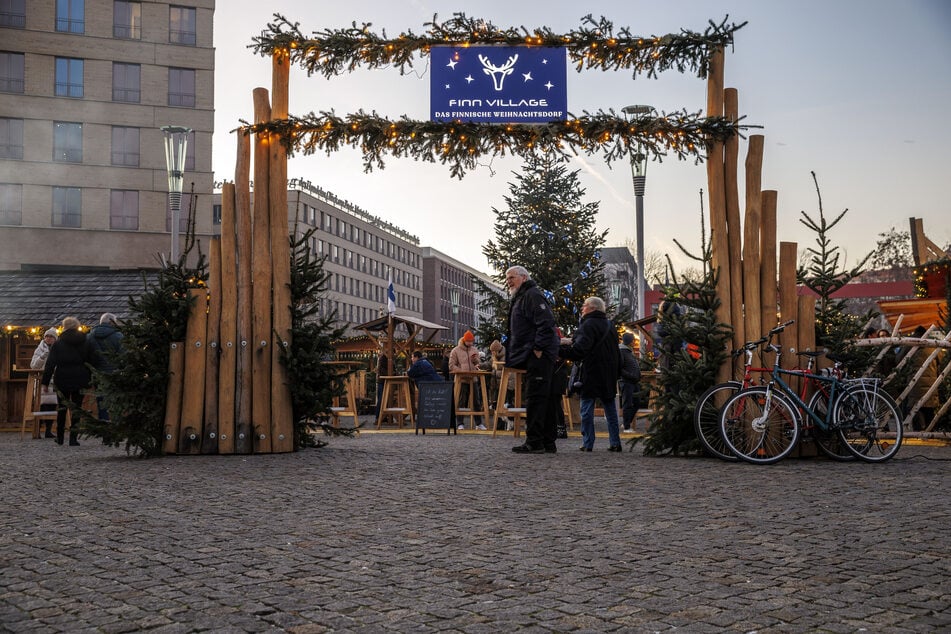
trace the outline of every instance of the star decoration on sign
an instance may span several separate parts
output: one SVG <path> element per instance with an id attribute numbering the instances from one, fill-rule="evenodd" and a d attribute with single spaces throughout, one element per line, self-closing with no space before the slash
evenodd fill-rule
<path id="1" fill-rule="evenodd" d="M 470 83 L 475 80 L 474 79 L 471 75 L 469 75 L 465 78 L 466 82 L 472 84 Z"/>
<path id="2" fill-rule="evenodd" d="M 455 66 L 458 62 L 454 60 L 450 59 L 450 60 L 446 66 L 454 70 Z"/>
<path id="3" fill-rule="evenodd" d="M 549 90 L 552 90 L 550 89 L 554 86 L 550 81 L 543 85 Z"/>
<path id="4" fill-rule="evenodd" d="M 533 80 L 532 75 L 531 77 L 531 72 L 526 72 L 528 73 L 523 73 L 524 81 L 527 82 Z"/>

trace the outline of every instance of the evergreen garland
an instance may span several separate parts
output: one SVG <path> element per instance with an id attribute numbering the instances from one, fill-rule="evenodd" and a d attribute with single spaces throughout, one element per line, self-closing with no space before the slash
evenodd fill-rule
<path id="1" fill-rule="evenodd" d="M 702 33 L 682 29 L 680 33 L 661 36 L 635 36 L 624 26 L 615 35 L 613 23 L 602 16 L 597 20 L 590 14 L 581 19 L 581 27 L 560 35 L 545 26 L 528 30 L 525 26 L 500 28 L 485 20 L 469 17 L 462 13 L 454 13 L 452 18 L 440 23 L 436 14 L 432 22 L 424 23 L 429 29 L 420 35 L 407 31 L 392 39 L 387 37 L 385 30 L 378 34 L 370 30 L 370 22 L 343 29 L 326 29 L 305 37 L 297 24 L 276 13 L 274 19 L 249 47 L 261 56 L 285 55 L 290 62 L 302 66 L 308 74 L 319 73 L 327 78 L 356 70 L 361 67 L 376 68 L 395 66 L 403 75 L 412 69 L 415 54 L 428 55 L 434 45 L 526 45 L 564 48 L 579 72 L 583 69 L 617 70 L 632 69 L 634 78 L 640 73 L 655 78 L 659 72 L 674 69 L 682 73 L 690 70 L 702 78 L 707 76 L 710 51 L 733 45 L 735 32 L 747 24 L 727 24 L 728 16 L 718 25 L 711 20 Z"/>
<path id="2" fill-rule="evenodd" d="M 308 155 L 323 149 L 328 155 L 346 146 L 362 151 L 365 172 L 384 168 L 383 155 L 414 158 L 419 161 L 449 165 L 453 177 L 460 178 L 478 165 L 480 157 L 518 156 L 526 160 L 537 153 L 547 153 L 568 158 L 580 152 L 590 155 L 600 154 L 607 164 L 640 151 L 658 161 L 672 152 L 680 161 L 692 157 L 697 164 L 705 158 L 707 141 L 724 141 L 754 126 L 721 117 L 702 117 L 700 113 L 689 113 L 685 110 L 656 116 L 640 115 L 630 120 L 619 116 L 613 111 L 584 112 L 583 116 L 541 124 L 418 121 L 403 117 L 393 120 L 362 110 L 342 117 L 329 110 L 253 124 L 247 123 L 237 130 L 245 134 L 268 132 L 278 136 L 289 152 L 300 151 Z"/>

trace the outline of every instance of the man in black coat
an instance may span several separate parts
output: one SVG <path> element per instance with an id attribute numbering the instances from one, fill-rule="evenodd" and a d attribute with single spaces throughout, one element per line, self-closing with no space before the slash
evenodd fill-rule
<path id="1" fill-rule="evenodd" d="M 89 387 L 91 374 L 87 365 L 86 334 L 79 330 L 80 323 L 75 317 L 66 317 L 63 321 L 63 331 L 50 350 L 41 382 L 44 392 L 48 392 L 51 381 L 55 380 L 55 385 L 64 398 L 60 398 L 57 413 L 57 435 L 56 442 L 61 445 L 64 441 L 67 404 L 71 404 L 78 408 L 82 406 L 83 398 L 83 390 Z M 75 420 L 70 429 L 69 445 L 79 446 L 77 438 L 78 431 Z"/>
<path id="2" fill-rule="evenodd" d="M 549 395 L 554 365 L 557 358 L 559 342 L 555 330 L 554 316 L 548 301 L 524 267 L 514 265 L 504 273 L 512 300 L 509 312 L 506 344 L 506 366 L 525 370 L 526 426 L 526 439 L 524 444 L 513 447 L 513 453 L 556 453 L 556 418 L 548 412 Z"/>
<path id="3" fill-rule="evenodd" d="M 639 406 L 639 398 L 641 373 L 639 363 L 633 352 L 631 346 L 634 340 L 634 335 L 629 332 L 625 332 L 622 337 L 622 343 L 618 346 L 621 359 L 620 374 L 620 385 L 623 431 L 627 433 L 634 431 L 633 426 Z"/>
<path id="4" fill-rule="evenodd" d="M 582 307 L 582 319 L 572 338 L 562 338 L 560 356 L 581 363 L 579 377 L 581 385 L 577 389 L 581 397 L 581 411 L 582 451 L 592 451 L 595 440 L 594 421 L 595 399 L 600 400 L 606 417 L 609 436 L 609 451 L 621 452 L 621 446 L 615 397 L 617 393 L 619 354 L 616 330 L 606 316 L 604 300 L 597 297 L 588 297 Z"/>

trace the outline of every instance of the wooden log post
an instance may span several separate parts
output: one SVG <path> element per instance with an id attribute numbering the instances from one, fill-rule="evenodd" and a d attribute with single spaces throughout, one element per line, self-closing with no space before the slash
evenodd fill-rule
<path id="1" fill-rule="evenodd" d="M 764 332 L 774 327 L 778 322 L 777 315 L 779 311 L 777 292 L 777 204 L 778 193 L 774 190 L 764 190 L 761 195 L 760 255 L 761 323 Z"/>
<path id="2" fill-rule="evenodd" d="M 728 229 L 726 214 L 726 200 L 724 176 L 724 143 L 709 139 L 707 146 L 707 172 L 709 196 L 712 261 L 713 270 L 718 272 L 717 293 L 721 302 L 716 313 L 719 322 L 730 324 L 732 319 L 732 303 L 729 254 Z M 722 116 L 724 109 L 724 92 L 723 88 L 724 76 L 724 54 L 722 48 L 711 53 L 707 83 L 707 116 Z M 718 373 L 718 381 L 730 380 L 732 374 L 731 362 L 725 362 Z"/>
<path id="3" fill-rule="evenodd" d="M 254 453 L 271 453 L 270 418 L 270 393 L 272 326 L 271 316 L 272 294 L 272 263 L 270 253 L 269 176 L 269 163 L 271 135 L 263 130 L 255 135 L 254 146 L 254 188 L 252 226 L 252 333 L 251 348 L 252 352 L 251 429 Z M 255 123 L 265 123 L 271 119 L 268 90 L 256 87 L 253 91 Z"/>
<path id="4" fill-rule="evenodd" d="M 235 202 L 237 269 L 237 314 L 234 452 L 241 454 L 251 453 L 252 359 L 253 318 L 252 313 L 252 238 L 250 184 L 250 168 L 251 162 L 250 135 L 239 134 L 235 178 Z"/>
<path id="5" fill-rule="evenodd" d="M 815 326 L 815 313 L 816 297 L 811 295 L 798 296 L 798 303 L 797 336 L 799 344 L 799 350 L 804 351 L 812 351 L 816 350 Z"/>
<path id="6" fill-rule="evenodd" d="M 762 135 L 750 135 L 745 165 L 746 177 L 746 207 L 744 221 L 743 260 L 743 291 L 745 330 L 749 338 L 757 338 L 764 334 L 761 309 L 760 276 L 760 262 L 761 196 L 761 175 L 764 139 Z"/>
<path id="7" fill-rule="evenodd" d="M 208 314 L 206 330 L 203 426 L 200 447 L 203 454 L 217 454 L 218 432 L 218 378 L 220 355 L 220 323 L 222 299 L 221 264 L 221 238 L 216 236 L 211 239 L 209 246 L 209 277 L 208 281 L 209 295 Z"/>
<path id="8" fill-rule="evenodd" d="M 172 342 L 170 346 L 168 372 L 168 387 L 166 397 L 166 403 L 163 434 L 163 453 L 168 454 L 177 453 L 182 409 L 182 396 L 184 380 L 184 342 Z"/>
<path id="9" fill-rule="evenodd" d="M 235 219 L 235 183 L 224 183 L 222 187 L 222 204 L 220 261 L 221 278 L 218 377 L 217 383 L 218 393 L 218 453 L 227 454 L 234 454 L 235 414 L 235 393 L 237 329 L 237 277 Z"/>
<path id="10" fill-rule="evenodd" d="M 724 177 L 729 257 L 731 298 L 743 298 L 742 247 L 742 228 L 738 184 L 739 135 L 734 135 L 725 142 L 724 153 Z M 733 347 L 737 348 L 745 343 L 746 338 L 742 301 L 730 302 L 731 316 L 731 324 L 734 328 L 733 337 Z M 724 92 L 724 116 L 731 121 L 739 120 L 738 93 L 735 88 L 727 88 Z M 737 357 L 734 370 L 738 370 L 743 361 L 742 357 Z"/>
<path id="11" fill-rule="evenodd" d="M 277 338 L 271 348 L 271 364 L 270 431 L 272 452 L 289 452 L 294 450 L 293 417 L 289 376 L 280 356 L 290 349 L 292 321 L 291 314 L 289 225 L 288 220 L 287 187 L 287 156 L 285 147 L 279 138 L 272 138 L 270 145 L 269 203 L 272 270 L 272 328 Z M 287 51 L 279 50 L 272 56 L 272 118 L 283 119 L 288 115 L 289 74 L 290 63 Z"/>
<path id="12" fill-rule="evenodd" d="M 798 320 L 798 304 L 796 271 L 797 265 L 797 243 L 791 242 L 779 242 L 779 302 L 781 321 Z M 783 349 L 784 367 L 793 367 L 795 363 L 795 356 L 790 356 L 792 350 L 798 351 L 799 347 L 798 334 L 798 325 L 793 325 L 788 327 L 781 333 L 779 341 Z"/>
<path id="13" fill-rule="evenodd" d="M 207 288 L 191 288 L 189 292 L 191 307 L 188 317 L 184 350 L 184 378 L 179 445 L 179 454 L 200 454 L 205 391 L 204 386 L 205 375 L 207 314 Z"/>

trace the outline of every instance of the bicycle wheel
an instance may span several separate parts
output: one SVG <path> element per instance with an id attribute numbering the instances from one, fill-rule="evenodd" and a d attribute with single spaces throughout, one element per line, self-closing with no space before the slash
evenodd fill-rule
<path id="1" fill-rule="evenodd" d="M 766 386 L 756 386 L 738 392 L 725 403 L 721 415 L 721 431 L 725 443 L 736 456 L 743 460 L 756 464 L 769 464 L 777 462 L 790 453 L 798 442 L 799 432 L 798 412 L 788 399 L 774 390 L 770 393 Z"/>
<path id="2" fill-rule="evenodd" d="M 695 408 L 694 417 L 694 424 L 696 433 L 706 453 L 718 458 L 729 461 L 736 461 L 737 457 L 729 449 L 724 442 L 720 426 L 720 416 L 721 410 L 726 401 L 740 390 L 742 384 L 736 380 L 714 385 L 701 395 Z"/>
<path id="3" fill-rule="evenodd" d="M 833 429 L 822 429 L 804 413 L 802 421 L 807 422 L 817 447 L 825 456 L 838 461 L 851 461 L 856 459 L 855 455 L 842 440 L 837 430 Z M 807 403 L 807 407 L 824 420 L 829 420 L 827 416 L 828 406 L 828 394 L 818 388 Z"/>
<path id="4" fill-rule="evenodd" d="M 861 384 L 848 388 L 833 404 L 833 419 L 838 427 L 838 432 L 847 449 L 860 459 L 869 462 L 883 462 L 894 456 L 900 448 L 903 439 L 902 420 L 897 405 L 891 397 L 877 386 Z"/>

